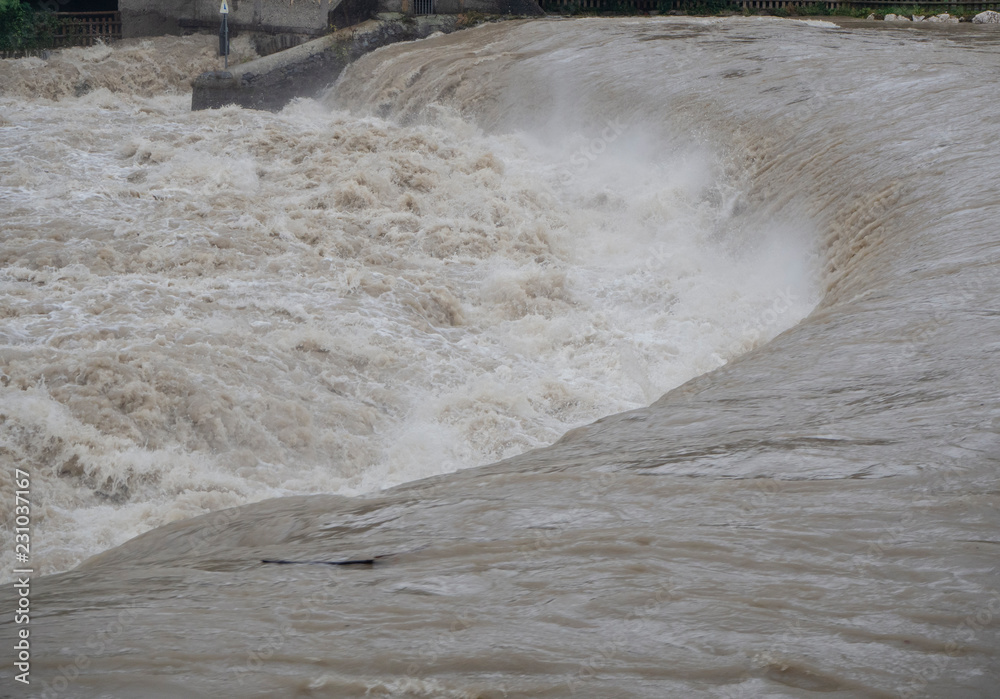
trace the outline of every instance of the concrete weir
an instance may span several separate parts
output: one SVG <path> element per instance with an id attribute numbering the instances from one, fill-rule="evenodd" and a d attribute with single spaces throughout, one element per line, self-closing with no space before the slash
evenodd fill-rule
<path id="1" fill-rule="evenodd" d="M 294 98 L 312 96 L 333 83 L 347 65 L 362 55 L 387 44 L 425 38 L 436 32 L 448 33 L 459 28 L 458 16 L 438 15 L 412 18 L 403 16 L 383 17 L 371 20 L 283 51 L 236 66 L 228 71 L 215 71 L 202 74 L 193 83 L 192 110 L 212 109 L 232 105 L 261 110 L 278 111 Z"/>

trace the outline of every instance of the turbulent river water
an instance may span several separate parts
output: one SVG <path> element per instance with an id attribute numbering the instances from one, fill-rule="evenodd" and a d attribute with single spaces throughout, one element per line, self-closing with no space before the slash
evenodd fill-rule
<path id="1" fill-rule="evenodd" d="M 15 467 L 31 474 L 35 578 L 32 583 L 32 677 L 39 696 L 124 697 L 227 696 L 627 697 L 990 696 L 1000 681 L 1000 399 L 1000 119 L 1000 32 L 991 27 L 880 28 L 801 21 L 729 18 L 512 21 L 382 49 L 354 63 L 331 91 L 270 114 L 232 108 L 191 114 L 185 81 L 212 64 L 209 36 L 74 51 L 0 65 L 0 455 L 3 498 L 13 501 Z M 4 538 L 13 550 L 13 505 Z"/>

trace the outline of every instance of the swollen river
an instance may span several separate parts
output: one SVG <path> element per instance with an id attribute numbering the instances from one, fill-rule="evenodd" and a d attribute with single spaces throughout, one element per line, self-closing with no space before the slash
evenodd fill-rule
<path id="1" fill-rule="evenodd" d="M 214 65 L 209 36 L 69 51 L 50 60 L 0 61 L 0 489 L 13 502 L 15 468 L 31 474 L 33 570 L 30 696 L 109 697 L 804 697 L 991 697 L 1000 683 L 1000 120 L 1000 31 L 990 26 L 890 27 L 739 18 L 555 20 L 500 23 L 379 50 L 354 63 L 331 91 L 272 114 L 235 108 L 191 113 L 187 80 Z M 13 505 L 3 541 L 14 550 Z M 0 601 L 12 610 L 16 594 L 5 584 Z M 5 581 L 19 564 L 0 556 Z M 14 686 L 6 663 L 0 693 Z M 2 644 L 16 627 L 4 616 Z"/>

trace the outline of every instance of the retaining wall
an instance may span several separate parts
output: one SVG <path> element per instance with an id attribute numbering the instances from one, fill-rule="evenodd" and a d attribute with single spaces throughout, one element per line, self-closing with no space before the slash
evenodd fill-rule
<path id="1" fill-rule="evenodd" d="M 126 37 L 157 35 L 168 33 L 179 33 L 183 28 L 198 27 L 218 28 L 220 20 L 220 0 L 119 0 L 119 9 L 122 14 L 123 32 Z M 337 6 L 338 0 L 229 0 L 229 25 L 268 31 L 273 28 L 278 31 L 320 34 L 327 28 L 329 12 Z"/>
<path id="2" fill-rule="evenodd" d="M 192 110 L 218 108 L 233 104 L 248 108 L 277 111 L 294 98 L 314 96 L 333 83 L 348 64 L 365 53 L 388 44 L 424 38 L 437 31 L 450 32 L 459 28 L 457 16 L 435 15 L 415 18 L 403 17 L 367 21 L 352 28 L 342 30 L 284 51 L 233 67 L 228 71 L 218 71 L 201 74 L 193 83 Z"/>

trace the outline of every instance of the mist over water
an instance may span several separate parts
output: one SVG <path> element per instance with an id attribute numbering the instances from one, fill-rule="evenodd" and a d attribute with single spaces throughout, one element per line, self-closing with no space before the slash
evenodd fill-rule
<path id="1" fill-rule="evenodd" d="M 144 93 L 115 79 L 121 55 L 93 53 L 92 90 L 79 98 L 7 88 L 0 99 L 2 455 L 27 470 L 44 501 L 35 515 L 39 567 L 55 573 L 103 550 L 77 570 L 38 582 L 39 673 L 53 676 L 83 642 L 127 610 L 128 618 L 72 682 L 74 696 L 219 695 L 238 685 L 240 696 L 844 696 L 986 697 L 999 679 L 996 554 L 1000 406 L 996 399 L 998 169 L 995 76 L 999 35 L 991 29 L 840 29 L 823 21 L 618 19 L 502 23 L 376 51 L 352 65 L 331 92 L 268 115 L 234 108 L 190 114 L 185 95 Z M 260 564 L 262 559 L 326 561 L 380 557 L 371 568 Z M 308 494 L 220 512 L 187 522 L 181 518 L 267 498 Z M 137 683 L 153 656 L 171 667 Z"/>

